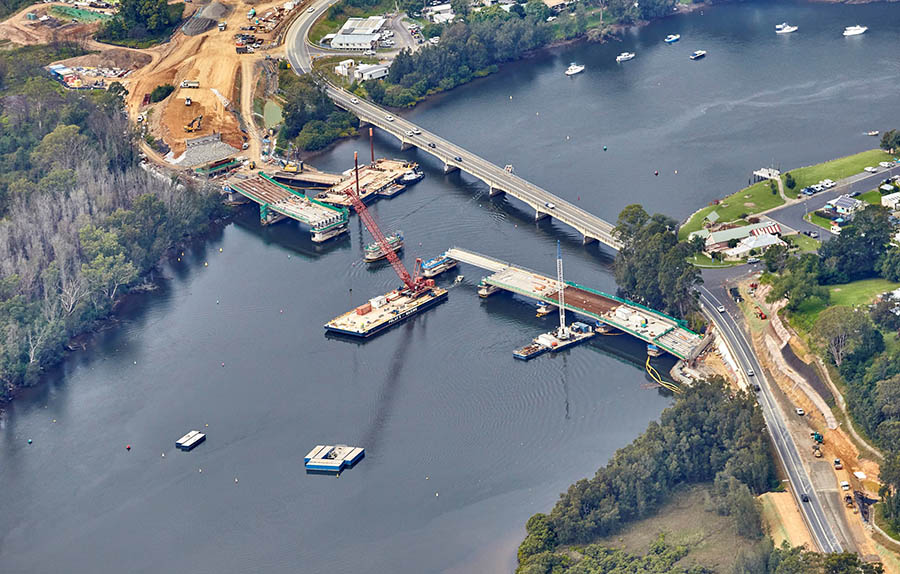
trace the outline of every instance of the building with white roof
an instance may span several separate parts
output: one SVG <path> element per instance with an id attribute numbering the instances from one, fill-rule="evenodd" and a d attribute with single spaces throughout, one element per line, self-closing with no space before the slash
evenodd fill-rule
<path id="1" fill-rule="evenodd" d="M 726 256 L 730 258 L 741 258 L 749 254 L 754 249 L 761 253 L 773 245 L 786 245 L 784 241 L 774 235 L 768 234 L 760 234 L 758 235 L 752 235 L 741 240 L 736 247 L 729 249 L 725 251 Z"/>
<path id="2" fill-rule="evenodd" d="M 336 49 L 355 50 L 363 51 L 374 49 L 379 38 L 380 32 L 386 21 L 385 18 L 375 16 L 365 18 L 349 18 L 346 22 L 331 40 L 331 46 Z"/>
<path id="3" fill-rule="evenodd" d="M 385 65 L 380 65 L 360 64 L 357 68 L 354 75 L 358 81 L 363 81 L 379 79 L 388 75 L 389 67 Z"/>

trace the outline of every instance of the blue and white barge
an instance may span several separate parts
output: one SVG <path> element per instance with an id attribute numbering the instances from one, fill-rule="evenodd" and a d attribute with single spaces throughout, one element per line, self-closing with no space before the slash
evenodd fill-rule
<path id="1" fill-rule="evenodd" d="M 317 445 L 304 457 L 305 465 L 307 470 L 316 471 L 333 472 L 338 473 L 345 469 L 353 466 L 365 456 L 365 448 L 343 445 Z"/>

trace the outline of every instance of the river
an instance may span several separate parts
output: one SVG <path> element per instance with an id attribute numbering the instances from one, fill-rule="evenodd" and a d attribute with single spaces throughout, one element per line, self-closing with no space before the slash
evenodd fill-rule
<path id="1" fill-rule="evenodd" d="M 165 266 L 159 291 L 129 298 L 120 309 L 120 325 L 97 335 L 86 352 L 73 353 L 45 382 L 12 403 L 0 423 L 0 568 L 4 573 L 87 572 L 512 572 L 525 521 L 534 512 L 547 511 L 568 484 L 591 473 L 655 419 L 671 399 L 643 386 L 643 345 L 624 336 L 603 338 L 570 351 L 524 363 L 513 361 L 511 350 L 552 327 L 555 316 L 537 319 L 530 303 L 502 294 L 482 302 L 474 293 L 481 271 L 460 265 L 465 281 L 451 287 L 448 302 L 363 345 L 324 337 L 322 323 L 398 283 L 389 266 L 368 269 L 359 261 L 368 235 L 354 216 L 350 236 L 318 247 L 291 223 L 261 229 L 252 208 Z M 679 218 L 745 184 L 751 171 L 765 165 L 800 166 L 878 145 L 862 132 L 893 127 L 900 64 L 892 56 L 900 38 L 900 10 L 885 4 L 857 6 L 750 2 L 713 8 L 630 30 L 621 43 L 564 46 L 505 67 L 497 74 L 437 97 L 407 114 L 416 121 L 608 219 L 632 201 Z M 420 160 L 427 178 L 406 193 L 371 208 L 384 228 L 406 233 L 405 263 L 458 245 L 552 274 L 557 238 L 562 239 L 567 278 L 611 293 L 611 253 L 595 245 L 584 248 L 574 231 L 547 221 L 534 225 L 531 212 L 513 200 L 488 197 L 484 186 L 458 174 L 445 177 L 426 154 L 398 151 L 397 141 L 376 136 L 376 155 Z M 304 473 L 302 457 L 313 445 L 337 442 L 365 446 L 367 457 L 338 478 Z M 342 142 L 314 161 L 319 168 L 338 172 L 350 166 L 354 149 L 367 155 L 367 138 Z M 172 442 L 193 427 L 208 432 L 208 441 L 189 454 L 176 451 Z M 801 28 L 789 37 L 776 37 L 772 27 L 785 19 Z M 844 25 L 870 25 L 864 37 L 842 38 Z M 587 65 L 585 73 L 568 79 L 561 73 L 571 60 Z M 639 55 L 619 66 L 613 57 L 626 49 Z M 710 52 L 701 62 L 687 60 L 694 48 Z M 673 47 L 660 42 L 669 32 L 683 35 Z"/>

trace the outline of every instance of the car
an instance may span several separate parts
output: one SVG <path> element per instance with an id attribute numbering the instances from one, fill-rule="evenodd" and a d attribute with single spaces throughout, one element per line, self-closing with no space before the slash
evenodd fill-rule
<path id="1" fill-rule="evenodd" d="M 827 179 L 826 179 L 822 182 L 826 187 L 830 188 L 835 186 L 836 184 L 833 180 Z"/>
<path id="2" fill-rule="evenodd" d="M 376 54 L 377 53 L 373 50 L 367 50 L 363 52 L 364 56 L 375 56 Z"/>
<path id="3" fill-rule="evenodd" d="M 406 130 L 408 131 L 405 131 L 405 135 L 409 137 L 412 137 L 414 134 L 414 132 L 410 130 Z"/>
<path id="4" fill-rule="evenodd" d="M 555 209 L 556 205 L 550 202 L 546 202 L 545 205 L 548 209 Z"/>
<path id="5" fill-rule="evenodd" d="M 358 104 L 359 102 L 360 101 L 356 98 L 354 97 L 349 101 L 354 104 Z"/>
<path id="6" fill-rule="evenodd" d="M 815 239 L 819 237 L 819 233 L 816 231 L 811 231 L 809 234 L 810 237 Z"/>
<path id="7" fill-rule="evenodd" d="M 464 160 L 459 156 L 455 156 L 453 159 L 458 162 L 462 162 Z"/>
<path id="8" fill-rule="evenodd" d="M 717 307 L 717 311 L 720 313 L 725 313 L 726 309 L 725 309 L 724 305 L 721 305 Z"/>
<path id="9" fill-rule="evenodd" d="M 893 164 L 894 163 L 885 161 L 879 163 L 879 166 L 883 168 L 889 168 L 893 166 Z"/>
<path id="10" fill-rule="evenodd" d="M 313 13 L 315 11 L 315 7 L 313 6 L 312 6 L 306 11 L 309 13 Z"/>
<path id="11" fill-rule="evenodd" d="M 420 135 L 421 134 L 421 130 L 418 128 L 413 128 L 412 132 L 416 135 Z"/>
<path id="12" fill-rule="evenodd" d="M 760 262 L 760 259 L 756 257 L 750 257 L 747 259 L 747 263 L 750 264 L 754 264 Z"/>
<path id="13" fill-rule="evenodd" d="M 748 376 L 754 376 L 755 374 L 754 370 L 752 368 L 748 368 L 747 371 L 746 370 Z"/>
<path id="14" fill-rule="evenodd" d="M 854 191 L 849 194 L 849 197 L 856 197 L 862 194 L 861 193 L 860 191 Z"/>
<path id="15" fill-rule="evenodd" d="M 428 147 L 432 148 L 436 148 L 436 145 L 432 142 L 428 142 Z"/>
<path id="16" fill-rule="evenodd" d="M 845 481 L 841 481 L 840 484 L 842 490 L 846 491 L 850 490 L 850 486 L 849 482 Z"/>
<path id="17" fill-rule="evenodd" d="M 754 385 L 754 391 L 756 392 L 760 392 L 761 390 L 761 386 L 759 385 Z"/>
<path id="18" fill-rule="evenodd" d="M 795 408 L 795 413 L 799 416 L 803 416 L 805 415 L 805 411 L 801 408 Z"/>
<path id="19" fill-rule="evenodd" d="M 394 117 L 391 115 L 386 115 L 384 119 L 390 122 L 392 122 L 394 121 Z"/>
<path id="20" fill-rule="evenodd" d="M 870 166 L 868 166 L 864 168 L 864 171 L 870 173 L 876 173 L 878 170 L 878 168 Z"/>
<path id="21" fill-rule="evenodd" d="M 809 497 L 807 493 L 802 493 L 801 496 L 801 500 L 804 502 L 809 502 Z"/>
<path id="22" fill-rule="evenodd" d="M 842 463 L 840 459 L 834 459 L 833 463 L 836 470 L 840 470 L 843 468 Z"/>
<path id="23" fill-rule="evenodd" d="M 820 184 L 816 184 L 810 187 L 815 192 L 820 192 L 824 190 L 825 188 Z"/>

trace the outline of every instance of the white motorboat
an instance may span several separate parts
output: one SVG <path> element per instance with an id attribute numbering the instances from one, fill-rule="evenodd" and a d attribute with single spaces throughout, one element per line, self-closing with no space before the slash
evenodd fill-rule
<path id="1" fill-rule="evenodd" d="M 704 50 L 697 50 L 690 55 L 690 59 L 693 60 L 698 60 L 705 57 L 708 53 Z"/>
<path id="2" fill-rule="evenodd" d="M 665 38 L 664 42 L 667 43 L 671 44 L 679 41 L 680 39 L 680 34 L 670 34 Z"/>
<path id="3" fill-rule="evenodd" d="M 569 66 L 564 73 L 568 76 L 572 76 L 584 71 L 585 67 L 584 65 L 579 65 L 573 62 Z"/>
<path id="4" fill-rule="evenodd" d="M 620 63 L 623 62 L 628 61 L 632 59 L 636 56 L 636 54 L 631 52 L 624 52 L 622 53 L 616 57 L 616 61 Z"/>
<path id="5" fill-rule="evenodd" d="M 866 32 L 868 28 L 865 26 L 856 25 L 852 26 L 846 27 L 843 33 L 843 36 L 851 36 L 860 35 Z"/>
<path id="6" fill-rule="evenodd" d="M 799 28 L 797 26 L 793 26 L 784 21 L 784 23 L 778 24 L 775 28 L 776 34 L 788 34 L 794 32 Z"/>

